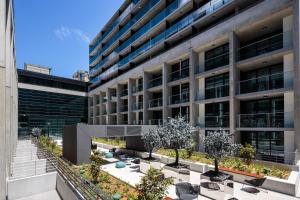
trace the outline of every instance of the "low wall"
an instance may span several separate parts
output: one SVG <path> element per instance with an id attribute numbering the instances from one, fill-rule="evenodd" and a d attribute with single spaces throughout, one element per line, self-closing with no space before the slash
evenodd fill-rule
<path id="1" fill-rule="evenodd" d="M 72 191 L 72 186 L 61 177 L 61 175 L 57 174 L 56 187 L 56 189 L 59 194 L 63 200 L 80 200 L 80 198 L 78 198 L 76 194 L 77 194 L 75 190 L 73 189 Z"/>
<path id="2" fill-rule="evenodd" d="M 51 172 L 53 173 L 49 173 L 41 175 L 24 178 L 19 179 L 7 180 L 7 190 L 8 200 L 14 200 L 19 198 L 33 195 L 49 191 L 52 191 L 56 189 L 56 182 L 57 172 Z"/>

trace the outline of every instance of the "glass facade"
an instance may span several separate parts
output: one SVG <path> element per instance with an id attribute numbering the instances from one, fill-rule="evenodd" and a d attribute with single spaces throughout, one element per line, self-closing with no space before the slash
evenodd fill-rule
<path id="1" fill-rule="evenodd" d="M 229 73 L 224 73 L 226 74 L 223 74 L 211 77 L 205 79 L 205 98 L 207 99 L 224 97 L 229 96 Z"/>
<path id="2" fill-rule="evenodd" d="M 276 162 L 279 162 L 284 163 L 284 132 L 264 131 L 242 131 L 241 134 L 241 143 L 244 144 L 250 144 L 256 148 L 259 159 Z"/>
<path id="3" fill-rule="evenodd" d="M 205 53 L 205 70 L 209 70 L 223 66 L 229 64 L 229 44 L 225 44 L 221 46 L 220 46 L 206 52 Z"/>
<path id="4" fill-rule="evenodd" d="M 229 127 L 229 102 L 224 102 L 222 103 L 216 103 L 206 104 L 205 107 L 205 127 L 220 127 L 225 128 Z"/>

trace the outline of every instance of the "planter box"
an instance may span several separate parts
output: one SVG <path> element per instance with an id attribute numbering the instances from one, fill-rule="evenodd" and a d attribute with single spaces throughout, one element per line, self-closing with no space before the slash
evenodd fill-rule
<path id="1" fill-rule="evenodd" d="M 200 175 L 201 187 L 200 194 L 207 197 L 218 200 L 223 200 L 233 196 L 234 189 L 233 186 L 234 186 L 233 181 L 233 177 L 232 175 L 220 182 L 216 182 L 209 180 L 211 179 L 209 175 L 209 174 L 214 171 L 209 171 Z"/>

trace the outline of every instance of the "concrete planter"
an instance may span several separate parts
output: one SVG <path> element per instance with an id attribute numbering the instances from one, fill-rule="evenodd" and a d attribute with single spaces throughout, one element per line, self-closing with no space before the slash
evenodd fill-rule
<path id="1" fill-rule="evenodd" d="M 164 172 L 166 178 L 170 177 L 174 178 L 174 182 L 176 185 L 176 183 L 184 181 L 189 182 L 190 180 L 190 170 L 186 168 L 176 168 L 165 165 L 163 168 L 164 168 L 163 172 Z"/>
<path id="2" fill-rule="evenodd" d="M 141 160 L 140 163 L 140 172 L 144 173 L 145 175 L 147 172 L 150 168 L 150 162 L 145 160 Z"/>

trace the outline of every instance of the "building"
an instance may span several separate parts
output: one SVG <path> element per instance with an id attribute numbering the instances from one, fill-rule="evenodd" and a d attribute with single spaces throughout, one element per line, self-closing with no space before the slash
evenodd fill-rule
<path id="1" fill-rule="evenodd" d="M 100 125 L 113 125 L 117 127 L 129 125 L 146 125 L 159 124 L 168 118 L 183 114 L 189 122 L 198 127 L 199 150 L 204 151 L 203 140 L 208 131 L 223 128 L 235 134 L 235 142 L 252 144 L 257 150 L 258 159 L 277 162 L 292 163 L 299 158 L 296 153 L 300 146 L 300 122 L 299 25 L 299 0 L 293 0 L 191 0 L 176 0 L 170 1 L 148 0 L 127 0 L 119 9 L 90 44 L 90 76 L 91 84 L 89 94 L 89 124 Z"/>
<path id="2" fill-rule="evenodd" d="M 78 70 L 78 71 L 74 73 L 73 78 L 73 79 L 86 82 L 89 82 L 89 73 L 87 71 L 83 70 Z"/>
<path id="3" fill-rule="evenodd" d="M 30 71 L 34 72 L 41 73 L 49 75 L 51 74 L 51 68 L 43 66 L 31 64 L 24 63 L 24 70 Z"/>
<path id="4" fill-rule="evenodd" d="M 48 134 L 52 137 L 61 137 L 63 126 L 83 122 L 87 122 L 87 83 L 85 82 L 65 78 L 42 73 L 38 73 L 39 69 L 34 68 L 32 72 L 26 64 L 24 68 L 28 70 L 18 69 L 18 73 L 19 81 L 18 85 L 19 95 L 19 136 L 23 135 L 27 135 L 31 133 L 32 128 L 37 127 L 41 128 L 44 133 Z M 41 67 L 41 71 L 47 68 Z"/>
<path id="5" fill-rule="evenodd" d="M 18 104 L 17 97 L 18 99 L 17 80 L 17 73 L 15 63 L 15 38 L 14 15 L 14 6 L 12 0 L 7 0 L 5 1 L 0 1 L 0 47 L 0 116 L 0 199 L 2 200 L 6 199 L 6 192 L 7 188 L 6 184 L 6 180 L 10 173 L 10 166 L 13 155 L 15 151 L 17 138 L 17 122 Z"/>

